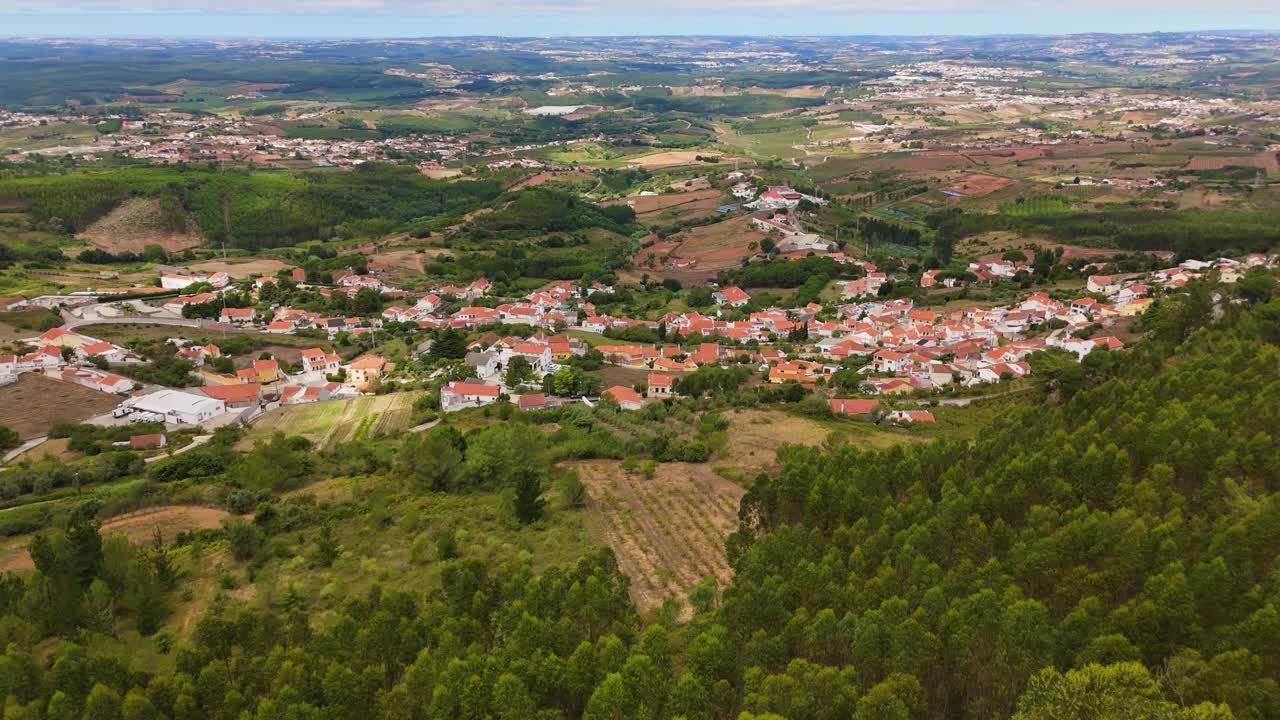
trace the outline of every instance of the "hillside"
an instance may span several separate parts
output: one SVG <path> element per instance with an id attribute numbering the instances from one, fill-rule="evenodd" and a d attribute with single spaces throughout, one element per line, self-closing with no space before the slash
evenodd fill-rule
<path id="1" fill-rule="evenodd" d="M 181 209 L 167 209 L 162 198 L 129 198 L 86 228 L 79 237 L 108 252 L 114 253 L 129 252 L 139 254 L 149 245 L 158 245 L 167 252 L 175 252 L 200 245 L 203 240 L 202 234 L 195 222 Z"/>
<path id="2" fill-rule="evenodd" d="M 188 537 L 173 551 L 100 542 L 93 517 L 73 509 L 60 533 L 38 537 L 31 549 L 39 573 L 4 578 L 0 600 L 10 642 L 0 679 L 11 708 L 60 708 L 89 717 L 159 717 L 600 718 L 1179 718 L 1276 717 L 1280 709 L 1280 593 L 1273 570 L 1280 544 L 1280 303 L 1224 307 L 1225 319 L 1208 328 L 1197 293 L 1154 309 L 1147 341 L 1129 353 L 1095 352 L 1082 364 L 1051 371 L 1041 404 L 1000 417 L 969 441 L 944 440 L 871 450 L 832 438 L 819 447 L 783 446 L 778 469 L 750 486 L 728 545 L 733 578 L 722 594 L 707 582 L 641 618 L 611 550 L 584 548 L 579 491 L 553 460 L 626 455 L 627 441 L 578 410 L 547 426 L 474 417 L 464 434 L 449 425 L 396 442 L 356 440 L 316 455 L 307 441 L 277 434 L 241 457 L 220 441 L 159 464 L 147 473 L 153 488 L 176 490 L 224 472 L 243 488 L 227 504 L 255 519 L 229 521 L 225 545 L 215 533 Z M 164 589 L 181 579 L 211 588 L 203 566 L 221 574 L 220 589 L 192 595 L 210 608 L 170 656 L 177 626 L 129 647 L 147 647 L 146 672 L 127 672 L 120 642 L 106 639 L 100 598 L 120 587 L 119 618 L 152 632 L 169 613 Z M 61 641 L 47 663 L 36 663 L 36 640 L 78 628 L 91 649 Z M 498 508 L 510 501 L 517 517 L 543 519 L 516 529 Z M 537 502 L 539 484 L 554 477 L 561 498 Z M 670 496 L 641 501 L 656 518 Z M 1082 702 L 1099 711 L 1077 715 Z"/>

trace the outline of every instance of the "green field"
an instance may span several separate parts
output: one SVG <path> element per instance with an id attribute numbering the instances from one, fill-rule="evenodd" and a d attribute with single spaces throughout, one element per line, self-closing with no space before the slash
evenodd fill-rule
<path id="1" fill-rule="evenodd" d="M 423 396 L 424 392 L 402 392 L 397 393 L 318 402 L 272 409 L 255 420 L 241 445 L 248 447 L 258 440 L 265 440 L 278 431 L 307 438 L 323 449 L 354 440 L 365 440 L 384 434 L 407 429 L 412 418 L 414 401 Z"/>

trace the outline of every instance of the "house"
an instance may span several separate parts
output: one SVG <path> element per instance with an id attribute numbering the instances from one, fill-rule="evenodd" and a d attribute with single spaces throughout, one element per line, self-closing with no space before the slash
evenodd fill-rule
<path id="1" fill-rule="evenodd" d="M 888 416 L 890 420 L 909 423 L 922 422 L 932 423 L 936 422 L 935 418 L 930 411 L 922 410 L 895 410 L 890 412 Z"/>
<path id="2" fill-rule="evenodd" d="M 338 372 L 341 366 L 341 358 L 335 353 L 327 353 L 321 348 L 310 348 L 302 351 L 301 356 L 302 364 L 305 372 L 319 372 L 327 375 Z"/>
<path id="3" fill-rule="evenodd" d="M 499 359 L 498 354 L 494 352 L 468 352 L 463 362 L 474 369 L 476 377 L 483 379 L 492 378 L 499 374 L 501 366 Z"/>
<path id="4" fill-rule="evenodd" d="M 144 434 L 131 436 L 128 441 L 128 449 L 137 451 L 163 448 L 167 446 L 167 437 L 162 434 L 156 433 L 154 434 Z"/>
<path id="5" fill-rule="evenodd" d="M 655 373 L 648 374 L 647 389 L 647 394 L 651 397 L 656 397 L 669 396 L 673 395 L 674 376 Z"/>
<path id="6" fill-rule="evenodd" d="M 198 277 L 191 275 L 172 273 L 163 273 L 161 276 L 161 287 L 170 290 L 181 290 L 200 281 Z"/>
<path id="7" fill-rule="evenodd" d="M 904 370 L 908 363 L 909 354 L 897 351 L 885 349 L 875 353 L 873 357 L 873 366 L 876 372 L 885 373 L 896 373 Z"/>
<path id="8" fill-rule="evenodd" d="M 118 363 L 123 361 L 126 357 L 127 353 L 122 349 L 104 341 L 81 346 L 75 350 L 76 355 L 82 359 L 86 359 L 94 357 L 101 357 L 109 363 Z"/>
<path id="9" fill-rule="evenodd" d="M 437 295 L 433 293 L 420 298 L 414 306 L 419 312 L 432 313 L 444 305 L 442 299 Z"/>
<path id="10" fill-rule="evenodd" d="M 473 383 L 461 381 L 454 381 L 440 389 L 440 407 L 443 412 L 451 412 L 473 407 L 478 407 L 492 403 L 498 400 L 501 390 L 500 386 L 481 383 Z"/>
<path id="11" fill-rule="evenodd" d="M 35 344 L 41 347 L 51 346 L 58 348 L 77 348 L 99 342 L 63 328 L 53 328 L 38 336 Z"/>
<path id="12" fill-rule="evenodd" d="M 162 309 L 178 314 L 181 314 L 184 308 L 188 305 L 196 305 L 208 303 L 217 299 L 217 295 L 206 292 L 176 297 L 168 300 L 162 305 Z"/>
<path id="13" fill-rule="evenodd" d="M 739 307 L 748 303 L 751 298 L 746 292 L 735 286 L 731 286 L 713 294 L 713 298 L 717 304 L 726 305 L 733 307 Z"/>
<path id="14" fill-rule="evenodd" d="M 252 323 L 256 316 L 256 311 L 252 308 L 223 308 L 220 314 L 220 321 L 227 323 L 241 325 Z"/>
<path id="15" fill-rule="evenodd" d="M 301 386 L 291 385 L 282 389 L 280 399 L 281 405 L 294 405 L 331 399 L 331 392 L 327 386 Z"/>
<path id="16" fill-rule="evenodd" d="M 1086 287 L 1088 292 L 1105 295 L 1111 295 L 1120 291 L 1121 287 L 1119 279 L 1114 276 L 1106 275 L 1092 275 L 1087 278 Z"/>
<path id="17" fill-rule="evenodd" d="M 252 381 L 267 384 L 275 382 L 281 378 L 278 360 L 268 358 L 253 361 L 252 369 L 254 380 Z"/>
<path id="18" fill-rule="evenodd" d="M 832 413 L 844 415 L 873 415 L 879 408 L 880 401 L 873 399 L 837 399 L 833 398 L 829 402 Z"/>
<path id="19" fill-rule="evenodd" d="M 226 413 L 226 407 L 223 401 L 205 395 L 169 389 L 165 389 L 136 398 L 128 402 L 135 411 L 152 413 L 163 416 L 165 421 L 170 423 L 195 425 Z"/>
<path id="20" fill-rule="evenodd" d="M 812 383 L 822 374 L 823 366 L 815 362 L 800 360 L 793 361 L 783 361 L 770 368 L 768 379 L 770 383 L 783 383 L 789 381 L 794 381 L 802 383 Z"/>
<path id="21" fill-rule="evenodd" d="M 374 355 L 364 355 L 352 361 L 348 366 L 348 381 L 359 388 L 375 380 L 380 379 L 385 371 L 391 369 L 391 365 L 385 361 L 382 357 Z"/>
<path id="22" fill-rule="evenodd" d="M 552 407 L 544 394 L 539 393 L 537 394 L 528 394 L 520 395 L 517 399 L 517 408 L 524 411 L 531 411 L 544 410 Z"/>
<path id="23" fill-rule="evenodd" d="M 627 410 L 639 410 L 643 405 L 643 398 L 631 388 L 619 385 L 609 388 L 602 393 L 602 397 L 606 397 L 617 403 L 620 409 Z"/>
<path id="24" fill-rule="evenodd" d="M 215 385 L 202 387 L 197 390 L 209 397 L 222 401 L 228 408 L 244 408 L 260 405 L 262 385 L 255 383 L 245 384 Z"/>
<path id="25" fill-rule="evenodd" d="M 116 394 L 130 392 L 134 386 L 134 381 L 120 376 L 89 369 L 73 368 L 65 368 L 61 375 L 62 379 L 102 392 Z"/>

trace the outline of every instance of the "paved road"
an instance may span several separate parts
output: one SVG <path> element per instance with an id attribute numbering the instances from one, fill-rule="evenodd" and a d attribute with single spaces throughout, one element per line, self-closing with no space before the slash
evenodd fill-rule
<path id="1" fill-rule="evenodd" d="M 189 451 L 206 443 L 212 439 L 213 435 L 203 435 L 193 438 L 192 442 L 185 446 L 166 454 L 153 456 L 145 459 L 144 462 L 149 463 L 156 462 Z"/>
<path id="2" fill-rule="evenodd" d="M 184 319 L 138 316 L 103 316 L 96 313 L 88 314 L 82 317 L 77 317 L 63 310 L 64 328 L 68 330 L 73 330 L 79 327 L 104 324 L 143 324 L 191 327 L 202 327 L 202 321 L 198 319 Z"/>
<path id="3" fill-rule="evenodd" d="M 40 436 L 29 440 L 23 443 L 19 446 L 5 453 L 2 460 L 7 463 L 11 461 L 23 453 L 36 447 L 44 443 L 48 440 L 48 436 Z"/>

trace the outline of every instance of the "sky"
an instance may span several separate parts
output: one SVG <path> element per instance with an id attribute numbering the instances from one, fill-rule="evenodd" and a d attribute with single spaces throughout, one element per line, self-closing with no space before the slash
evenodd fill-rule
<path id="1" fill-rule="evenodd" d="M 1033 0 L 587 0 L 237 0 L 0 0 L 0 37 L 188 37 L 365 38 L 477 35 L 534 36 L 622 35 L 872 35 L 1130 32 L 1241 29 L 1280 30 L 1280 0 L 1074 0 L 1070 2 Z"/>

